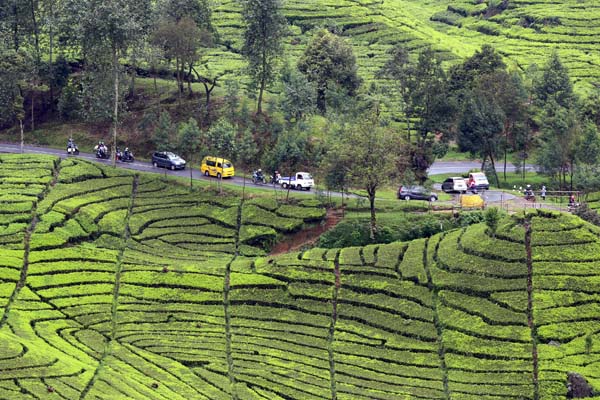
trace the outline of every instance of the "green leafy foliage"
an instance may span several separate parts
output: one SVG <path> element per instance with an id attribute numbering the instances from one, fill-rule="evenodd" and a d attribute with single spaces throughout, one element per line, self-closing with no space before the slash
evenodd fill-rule
<path id="1" fill-rule="evenodd" d="M 0 196 L 9 204 L 31 204 L 26 222 L 0 224 L 0 336 L 3 351 L 0 366 L 0 394 L 20 398 L 22 388 L 40 398 L 48 396 L 49 388 L 67 398 L 88 397 L 171 398 L 251 398 L 258 393 L 267 398 L 366 398 L 447 398 L 496 398 L 553 399 L 564 395 L 565 373 L 577 370 L 595 387 L 600 383 L 598 368 L 599 241 L 598 228 L 572 215 L 540 210 L 498 220 L 496 235 L 483 223 L 411 241 L 315 250 L 266 257 L 264 247 L 281 233 L 323 212 L 309 203 L 291 206 L 257 198 L 243 202 L 238 198 L 174 186 L 150 176 L 97 177 L 71 182 L 60 181 L 61 164 L 52 158 L 0 157 L 0 166 L 31 165 L 32 174 L 22 176 L 35 182 L 45 169 L 50 180 L 30 201 L 31 186 L 0 186 Z M 524 222 L 531 223 L 531 241 L 527 240 Z M 6 212 L 23 214 L 22 205 Z M 235 376 L 236 385 L 230 385 L 230 373 Z"/>

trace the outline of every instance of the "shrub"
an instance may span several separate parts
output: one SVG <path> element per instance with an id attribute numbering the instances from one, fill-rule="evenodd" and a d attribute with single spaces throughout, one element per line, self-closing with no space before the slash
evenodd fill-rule
<path id="1" fill-rule="evenodd" d="M 495 237 L 496 232 L 501 215 L 500 210 L 496 207 L 489 207 L 484 213 L 484 218 L 485 222 L 493 237 Z"/>
<path id="2" fill-rule="evenodd" d="M 592 210 L 585 202 L 576 209 L 575 214 L 584 220 L 593 224 L 600 227 L 600 214 L 596 210 Z"/>
<path id="3" fill-rule="evenodd" d="M 394 216 L 393 221 L 381 220 L 378 224 L 378 230 L 374 243 L 389 243 L 397 241 L 407 241 L 419 238 L 429 237 L 439 232 L 455 228 L 460 226 L 460 219 L 452 218 L 448 215 L 438 214 L 428 214 L 422 215 L 404 214 L 399 216 Z M 372 243 L 369 236 L 369 221 L 366 219 L 356 219 L 342 222 L 332 229 L 322 235 L 319 241 L 319 247 L 324 247 L 328 248 L 339 247 L 361 246 Z M 479 222 L 478 218 L 472 220 Z"/>

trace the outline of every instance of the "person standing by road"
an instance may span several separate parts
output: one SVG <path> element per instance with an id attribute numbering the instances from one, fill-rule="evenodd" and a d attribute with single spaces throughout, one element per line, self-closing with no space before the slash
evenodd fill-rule
<path id="1" fill-rule="evenodd" d="M 546 186 L 544 185 L 542 185 L 541 191 L 541 195 L 542 201 L 545 201 L 546 197 Z"/>

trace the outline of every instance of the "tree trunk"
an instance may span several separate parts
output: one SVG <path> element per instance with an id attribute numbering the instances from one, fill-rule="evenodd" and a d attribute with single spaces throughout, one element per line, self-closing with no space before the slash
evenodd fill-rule
<path id="1" fill-rule="evenodd" d="M 373 243 L 375 240 L 375 236 L 377 232 L 376 220 L 375 201 L 376 190 L 374 189 L 368 189 L 367 192 L 369 197 L 370 209 L 370 238 Z"/>
<path id="2" fill-rule="evenodd" d="M 490 154 L 489 157 L 492 167 L 493 172 L 497 187 L 500 187 L 499 183 L 499 179 L 496 171 L 494 159 L 492 154 Z"/>
<path id="3" fill-rule="evenodd" d="M 189 170 L 190 174 L 190 190 L 194 189 L 193 188 L 193 169 L 191 165 L 192 158 L 190 155 L 188 158 L 189 162 L 190 161 L 188 165 Z"/>
<path id="4" fill-rule="evenodd" d="M 263 36 L 262 57 L 261 62 L 262 66 L 260 83 L 259 94 L 257 104 L 257 114 L 262 114 L 262 107 L 263 95 L 266 85 L 266 81 L 267 59 L 266 48 L 268 47 Z"/>
<path id="5" fill-rule="evenodd" d="M 135 60 L 132 61 L 134 61 L 134 65 L 131 68 L 131 77 L 128 96 L 131 100 L 134 96 L 135 92 L 135 85 L 136 73 Z"/>
<path id="6" fill-rule="evenodd" d="M 18 51 L 20 43 L 19 42 L 19 30 L 18 11 L 17 0 L 13 0 L 13 12 L 14 16 L 13 29 L 13 35 L 14 51 Z"/>
<path id="7" fill-rule="evenodd" d="M 507 159 L 508 139 L 508 134 L 509 130 L 508 129 L 507 124 L 505 124 L 504 129 L 505 134 L 504 139 L 504 149 L 503 147 L 504 153 L 504 157 L 503 174 L 503 178 L 505 183 L 506 183 L 507 177 L 506 178 Z"/>
<path id="8" fill-rule="evenodd" d="M 193 63 L 191 63 L 190 62 L 187 76 L 188 90 L 188 94 L 191 98 L 193 95 L 192 87 L 191 83 L 192 75 Z"/>
<path id="9" fill-rule="evenodd" d="M 36 56 L 36 64 L 38 68 L 39 66 L 41 57 L 40 53 L 39 40 L 39 30 L 37 22 L 36 14 L 35 9 L 35 2 L 34 0 L 30 0 L 31 11 L 32 21 L 32 25 L 34 33 L 34 41 Z"/>
<path id="10" fill-rule="evenodd" d="M 113 60 L 114 86 L 114 99 L 113 122 L 112 131 L 113 129 L 112 162 L 114 167 L 116 167 L 116 156 L 117 134 L 118 113 L 119 93 L 119 79 L 118 62 L 118 58 L 117 49 L 115 44 L 113 44 L 112 52 Z"/>
<path id="11" fill-rule="evenodd" d="M 575 163 L 571 162 L 570 169 L 570 190 L 572 193 L 573 189 L 573 182 L 574 168 L 574 164 Z"/>
<path id="12" fill-rule="evenodd" d="M 54 72 L 53 57 L 54 35 L 53 27 L 54 21 L 54 14 L 53 1 L 49 1 L 50 5 L 51 21 L 48 25 L 49 31 L 49 71 L 51 79 L 49 83 L 50 105 L 50 110 L 53 111 L 54 109 Z"/>
<path id="13" fill-rule="evenodd" d="M 487 158 L 487 154 L 486 156 L 485 154 L 482 160 L 481 167 L 481 171 L 483 172 L 484 170 L 485 162 Z"/>
<path id="14" fill-rule="evenodd" d="M 34 130 L 34 91 L 32 88 L 31 93 L 31 132 L 35 131 Z"/>
<path id="15" fill-rule="evenodd" d="M 182 94 L 182 87 L 180 69 L 180 64 L 179 59 L 176 59 L 176 76 L 178 95 L 178 102 L 179 106 L 181 106 Z"/>
<path id="16" fill-rule="evenodd" d="M 207 121 L 210 115 L 210 100 L 212 89 L 214 86 L 213 87 L 209 89 L 208 84 L 204 82 L 203 83 L 205 90 L 205 99 L 206 103 L 205 108 L 205 117 Z"/>
<path id="17" fill-rule="evenodd" d="M 24 153 L 24 129 L 23 120 L 21 119 L 19 119 L 20 129 L 20 149 L 21 153 Z"/>
<path id="18" fill-rule="evenodd" d="M 506 175 L 507 163 L 507 149 L 505 146 L 504 151 L 504 158 L 503 175 L 504 181 L 506 184 L 507 179 Z"/>
<path id="19" fill-rule="evenodd" d="M 265 87 L 266 83 L 264 79 L 262 79 L 261 82 L 259 90 L 259 94 L 257 102 L 257 114 L 262 114 L 262 108 L 263 94 Z"/>

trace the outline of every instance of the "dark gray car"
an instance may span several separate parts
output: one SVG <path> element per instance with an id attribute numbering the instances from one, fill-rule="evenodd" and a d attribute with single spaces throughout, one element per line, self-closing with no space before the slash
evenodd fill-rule
<path id="1" fill-rule="evenodd" d="M 152 156 L 152 162 L 154 167 L 163 167 L 168 168 L 172 170 L 179 169 L 185 169 L 186 161 L 177 155 L 171 152 L 155 152 Z"/>
<path id="2" fill-rule="evenodd" d="M 435 193 L 421 186 L 410 186 L 406 187 L 402 186 L 398 189 L 397 195 L 398 199 L 411 200 L 413 199 L 418 200 L 437 201 L 439 197 Z"/>

